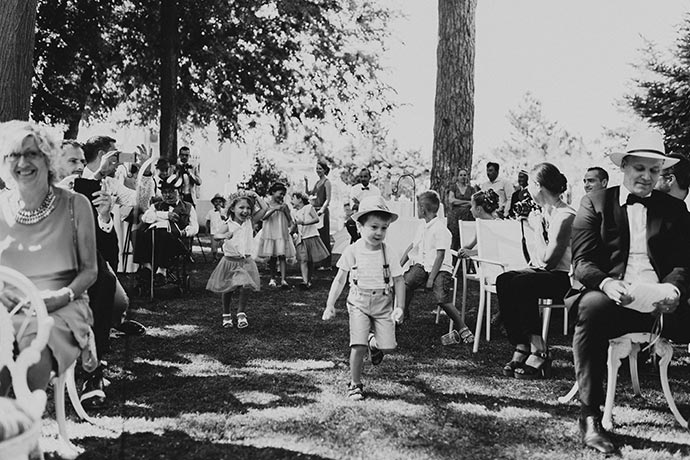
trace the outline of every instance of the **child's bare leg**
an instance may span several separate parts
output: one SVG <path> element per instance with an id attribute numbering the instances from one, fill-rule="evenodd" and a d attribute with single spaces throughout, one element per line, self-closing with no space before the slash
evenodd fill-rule
<path id="1" fill-rule="evenodd" d="M 308 284 L 310 277 L 308 262 L 305 261 L 300 263 L 300 268 L 301 274 L 304 284 Z"/>
<path id="2" fill-rule="evenodd" d="M 352 345 L 351 348 L 350 361 L 351 375 L 351 379 L 352 383 L 357 384 L 361 384 L 361 379 L 363 368 L 364 363 L 364 359 L 367 353 L 367 346 L 361 345 Z"/>
<path id="3" fill-rule="evenodd" d="M 287 267 L 286 260 L 285 256 L 278 256 L 278 260 L 280 265 L 281 277 L 281 284 L 285 284 L 286 282 L 286 275 Z"/>
<path id="4" fill-rule="evenodd" d="M 314 271 L 314 264 L 312 261 L 308 261 L 307 264 L 308 275 L 307 276 L 307 282 L 308 284 L 311 283 L 312 278 Z"/>
<path id="5" fill-rule="evenodd" d="M 237 310 L 237 314 L 244 313 L 247 305 L 250 292 L 250 289 L 247 289 L 241 288 L 239 294 L 239 298 Z"/>
<path id="6" fill-rule="evenodd" d="M 228 315 L 232 313 L 230 308 L 231 304 L 232 294 L 231 292 L 224 292 L 226 293 L 222 293 L 223 313 Z"/>
<path id="7" fill-rule="evenodd" d="M 446 313 L 448 317 L 452 319 L 455 325 L 455 329 L 459 330 L 467 326 L 466 325 L 462 318 L 460 313 L 455 306 L 451 303 L 447 303 L 440 305 Z"/>

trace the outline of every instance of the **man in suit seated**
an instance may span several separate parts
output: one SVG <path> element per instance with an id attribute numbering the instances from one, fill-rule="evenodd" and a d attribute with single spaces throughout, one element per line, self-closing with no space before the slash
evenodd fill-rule
<path id="1" fill-rule="evenodd" d="M 572 244 L 574 276 L 585 288 L 576 301 L 579 307 L 573 342 L 573 348 L 581 408 L 579 427 L 585 445 L 606 454 L 615 452 L 615 446 L 601 425 L 601 406 L 605 401 L 603 382 L 607 367 L 607 352 L 609 339 L 633 332 L 650 332 L 658 315 L 664 314 L 662 335 L 675 341 L 686 342 L 690 339 L 690 308 L 686 302 L 690 280 L 690 217 L 683 202 L 653 189 L 663 169 L 674 165 L 678 159 L 666 157 L 662 135 L 651 131 L 643 131 L 631 137 L 625 152 L 611 154 L 611 160 L 623 173 L 622 186 L 591 192 L 584 197 L 573 225 Z"/>
<path id="2" fill-rule="evenodd" d="M 150 270 L 154 269 L 151 258 L 153 249 L 153 255 L 156 271 L 154 282 L 158 284 L 165 284 L 167 280 L 167 271 L 177 257 L 184 255 L 187 251 L 182 238 L 191 237 L 197 234 L 199 229 L 196 211 L 191 204 L 180 200 L 178 190 L 174 184 L 163 181 L 160 185 L 162 200 L 152 203 L 143 215 L 141 219 L 144 224 L 138 231 L 134 253 L 134 262 L 142 266 L 139 271 L 140 280 L 144 282 L 150 279 Z M 155 245 L 153 240 L 155 232 Z"/>

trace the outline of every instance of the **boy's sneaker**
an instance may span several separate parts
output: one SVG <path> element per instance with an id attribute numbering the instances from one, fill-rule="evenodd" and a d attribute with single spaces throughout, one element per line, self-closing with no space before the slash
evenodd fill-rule
<path id="1" fill-rule="evenodd" d="M 276 283 L 275 279 L 271 278 L 269 281 L 268 286 L 271 287 L 277 287 L 277 283 Z"/>
<path id="2" fill-rule="evenodd" d="M 374 333 L 369 333 L 368 343 L 369 353 L 371 362 L 373 365 L 377 365 L 381 363 L 384 357 L 384 353 L 376 347 L 375 342 Z"/>
<path id="3" fill-rule="evenodd" d="M 359 401 L 364 399 L 363 387 L 362 383 L 356 384 L 352 382 L 348 385 L 348 399 L 355 401 Z"/>

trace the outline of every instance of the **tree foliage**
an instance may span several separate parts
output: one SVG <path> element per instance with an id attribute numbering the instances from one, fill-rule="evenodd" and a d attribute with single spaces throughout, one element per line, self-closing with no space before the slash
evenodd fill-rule
<path id="1" fill-rule="evenodd" d="M 272 160 L 261 154 L 257 154 L 254 158 L 254 163 L 250 172 L 237 187 L 254 191 L 260 196 L 266 196 L 271 185 L 277 182 L 281 182 L 287 186 L 291 185 L 284 171 L 280 171 Z"/>
<path id="2" fill-rule="evenodd" d="M 345 129 L 365 129 L 374 118 L 391 109 L 387 96 L 388 88 L 377 79 L 381 68 L 377 59 L 387 33 L 386 25 L 392 12 L 371 0 L 205 0 L 178 0 L 179 20 L 179 66 L 177 96 L 177 115 L 181 124 L 203 127 L 215 122 L 223 139 L 239 139 L 261 113 L 275 116 L 275 135 L 280 138 L 291 123 L 328 120 Z M 32 109 L 36 119 L 67 123 L 78 114 L 102 115 L 123 103 L 134 121 L 146 124 L 158 121 L 160 106 L 160 55 L 159 0 L 40 0 L 37 46 L 37 102 Z"/>
<path id="3" fill-rule="evenodd" d="M 670 62 L 663 59 L 660 53 L 650 44 L 644 51 L 644 61 L 643 65 L 652 75 L 641 77 L 635 80 L 639 90 L 627 97 L 627 101 L 636 113 L 664 131 L 667 147 L 672 151 L 685 154 L 690 154 L 690 14 L 686 16 L 673 52 L 673 58 Z"/>

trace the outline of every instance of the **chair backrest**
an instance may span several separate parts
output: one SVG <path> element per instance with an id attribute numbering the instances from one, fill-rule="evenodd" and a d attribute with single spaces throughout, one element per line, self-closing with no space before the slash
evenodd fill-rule
<path id="1" fill-rule="evenodd" d="M 475 221 L 464 221 L 460 220 L 458 222 L 460 245 L 464 246 L 475 238 L 476 232 L 476 226 Z"/>
<path id="2" fill-rule="evenodd" d="M 37 288 L 30 280 L 20 273 L 7 267 L 0 266 L 0 291 L 10 291 L 15 293 L 23 300 L 10 311 L 0 304 L 0 368 L 7 367 L 11 375 L 13 392 L 22 409 L 36 420 L 41 418 L 46 404 L 46 393 L 42 390 L 29 391 L 26 375 L 27 369 L 40 360 L 40 355 L 47 343 L 53 321 L 48 315 L 46 308 Z M 36 335 L 28 347 L 24 348 L 15 358 L 14 354 L 14 343 L 16 339 L 22 337 L 31 322 L 36 322 Z"/>
<path id="3" fill-rule="evenodd" d="M 476 220 L 478 258 L 490 260 L 504 264 L 507 270 L 520 269 L 528 266 L 522 247 L 522 232 L 520 222 L 515 220 Z M 493 284 L 497 276 L 504 271 L 500 267 L 487 264 L 481 264 L 481 277 L 487 282 Z M 525 234 L 526 241 L 532 240 L 531 234 Z M 527 233 L 529 227 L 525 226 L 525 230 Z"/>

